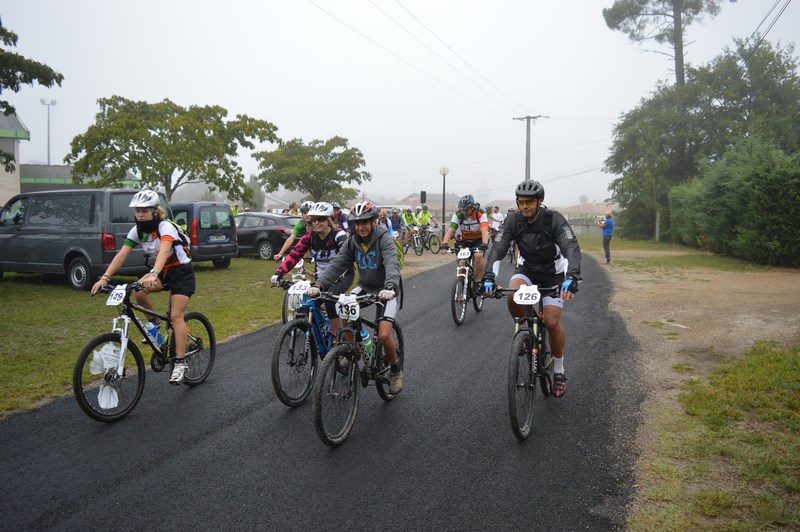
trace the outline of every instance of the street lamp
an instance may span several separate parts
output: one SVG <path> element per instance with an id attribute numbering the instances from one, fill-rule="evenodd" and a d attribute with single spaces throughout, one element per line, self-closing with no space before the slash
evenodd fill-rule
<path id="1" fill-rule="evenodd" d="M 443 185 L 442 202 L 442 211 L 441 234 L 441 238 L 443 238 L 445 229 L 445 220 L 446 216 L 445 205 L 445 188 L 446 176 L 449 172 L 449 169 L 445 166 L 439 168 L 439 172 L 442 176 Z"/>
<path id="2" fill-rule="evenodd" d="M 44 99 L 40 99 L 40 103 L 47 106 L 47 161 L 48 167 L 51 163 L 50 154 L 50 107 L 56 105 L 56 100 L 52 99 L 48 102 L 48 101 Z"/>

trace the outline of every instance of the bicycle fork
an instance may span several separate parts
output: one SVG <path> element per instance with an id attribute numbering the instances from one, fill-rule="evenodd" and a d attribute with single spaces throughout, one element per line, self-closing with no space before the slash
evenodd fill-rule
<path id="1" fill-rule="evenodd" d="M 129 340 L 128 336 L 128 332 L 131 321 L 130 317 L 126 315 L 122 315 L 113 319 L 112 324 L 112 333 L 116 332 L 120 334 L 120 345 L 119 360 L 118 358 L 116 373 L 118 377 L 124 377 L 124 363 L 127 346 Z M 122 323 L 120 326 L 120 320 Z"/>

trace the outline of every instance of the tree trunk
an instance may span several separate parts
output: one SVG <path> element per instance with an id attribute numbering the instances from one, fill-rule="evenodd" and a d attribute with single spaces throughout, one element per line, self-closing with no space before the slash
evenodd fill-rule
<path id="1" fill-rule="evenodd" d="M 673 36 L 674 58 L 675 67 L 676 85 L 681 86 L 685 85 L 684 49 L 683 48 L 682 13 L 682 0 L 673 0 Z"/>

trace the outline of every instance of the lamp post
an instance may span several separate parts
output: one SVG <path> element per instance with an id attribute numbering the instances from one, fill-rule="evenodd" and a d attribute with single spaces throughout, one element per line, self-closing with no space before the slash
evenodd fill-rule
<path id="1" fill-rule="evenodd" d="M 442 176 L 443 187 L 442 198 L 442 213 L 441 234 L 441 238 L 443 238 L 445 230 L 445 220 L 446 216 L 445 203 L 445 190 L 446 176 L 449 172 L 449 169 L 445 166 L 439 168 L 439 172 Z"/>
<path id="2" fill-rule="evenodd" d="M 48 101 L 44 99 L 40 99 L 40 103 L 47 106 L 47 161 L 48 167 L 51 163 L 50 154 L 50 107 L 56 105 L 56 100 L 52 99 Z"/>

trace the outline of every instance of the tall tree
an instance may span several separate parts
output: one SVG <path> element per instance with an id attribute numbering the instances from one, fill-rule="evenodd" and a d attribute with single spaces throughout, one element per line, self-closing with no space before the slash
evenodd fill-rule
<path id="1" fill-rule="evenodd" d="M 0 17 L 0 41 L 2 45 L 0 49 L 0 96 L 6 88 L 18 93 L 24 83 L 31 86 L 35 83 L 47 87 L 55 85 L 61 86 L 64 76 L 43 63 L 28 59 L 5 48 L 17 47 L 18 35 L 4 27 Z M 8 173 L 15 171 L 14 160 L 14 155 L 0 150 L 0 162 Z M 0 110 L 7 116 L 15 112 L 14 106 L 3 97 L 0 101 Z"/>
<path id="2" fill-rule="evenodd" d="M 98 180 L 90 182 L 94 186 L 118 186 L 129 172 L 141 180 L 141 187 L 152 188 L 162 187 L 169 199 L 180 186 L 192 183 L 207 183 L 212 191 L 218 189 L 235 199 L 248 199 L 252 192 L 246 186 L 242 170 L 236 160 L 239 148 L 255 149 L 252 139 L 261 142 L 277 142 L 277 127 L 269 122 L 238 114 L 234 120 L 227 120 L 227 110 L 218 106 L 192 106 L 185 108 L 167 99 L 156 103 L 129 100 L 119 96 L 97 100 L 101 110 L 96 116 L 96 122 L 84 133 L 73 138 L 71 152 L 65 159 L 66 164 L 73 164 L 76 183 L 89 176 L 99 176 Z"/>
<path id="3" fill-rule="evenodd" d="M 312 201 L 349 199 L 356 197 L 358 190 L 344 186 L 351 183 L 358 184 L 372 179 L 370 173 L 359 169 L 365 165 L 363 153 L 357 148 L 348 146 L 348 139 L 336 136 L 324 141 L 317 139 L 313 140 L 307 145 L 300 139 L 293 139 L 280 145 L 275 151 L 254 153 L 253 157 L 258 160 L 261 171 L 259 177 L 268 192 L 276 191 L 281 186 L 289 190 L 301 191 L 307 193 Z"/>
<path id="4" fill-rule="evenodd" d="M 674 62 L 676 84 L 681 85 L 685 84 L 684 47 L 684 28 L 694 22 L 701 20 L 704 15 L 716 16 L 723 0 L 616 0 L 610 8 L 603 9 L 602 13 L 608 27 L 613 30 L 623 31 L 633 42 L 642 43 L 652 39 L 660 44 L 668 43 L 672 48 L 671 56 Z M 733 3 L 737 0 L 728 0 Z"/>

